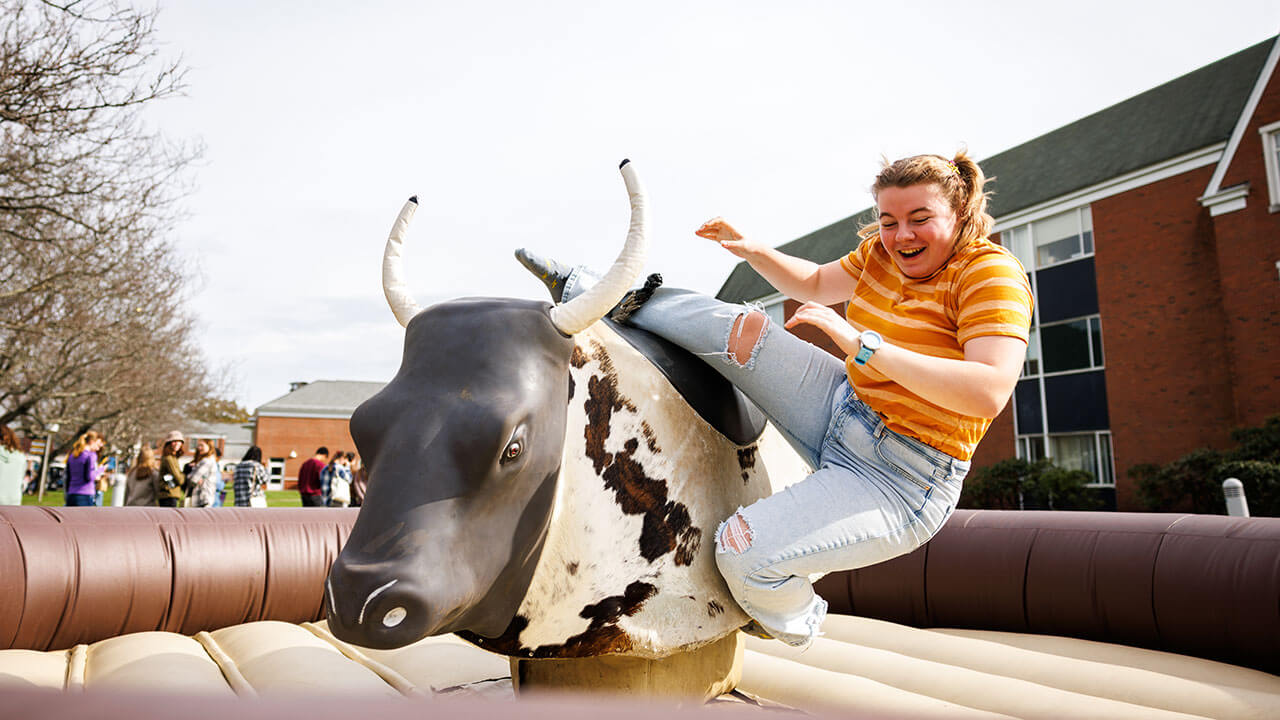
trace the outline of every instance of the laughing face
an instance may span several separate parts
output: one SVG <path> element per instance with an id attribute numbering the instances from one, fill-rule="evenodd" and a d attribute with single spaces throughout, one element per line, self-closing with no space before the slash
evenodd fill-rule
<path id="1" fill-rule="evenodd" d="M 950 256 L 955 245 L 957 220 L 949 202 L 936 184 L 929 183 L 903 187 L 888 187 L 880 190 L 877 197 L 879 216 L 879 234 L 882 244 L 902 273 L 911 278 L 926 278 L 940 269 Z"/>

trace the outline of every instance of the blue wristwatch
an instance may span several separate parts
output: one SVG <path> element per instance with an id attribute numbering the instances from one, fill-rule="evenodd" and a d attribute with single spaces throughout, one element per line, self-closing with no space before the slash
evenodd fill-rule
<path id="1" fill-rule="evenodd" d="M 870 330 L 865 330 L 859 336 L 860 348 L 853 361 L 860 366 L 865 366 L 871 357 L 881 346 L 883 342 L 882 336 L 877 332 Z"/>

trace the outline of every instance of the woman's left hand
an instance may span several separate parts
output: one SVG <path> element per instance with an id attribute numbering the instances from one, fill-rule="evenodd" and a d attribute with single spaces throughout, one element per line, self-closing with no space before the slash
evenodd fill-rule
<path id="1" fill-rule="evenodd" d="M 859 350 L 858 334 L 845 318 L 827 306 L 811 301 L 800 306 L 786 323 L 784 327 L 789 329 L 801 324 L 810 324 L 828 335 L 846 354 L 854 354 Z"/>

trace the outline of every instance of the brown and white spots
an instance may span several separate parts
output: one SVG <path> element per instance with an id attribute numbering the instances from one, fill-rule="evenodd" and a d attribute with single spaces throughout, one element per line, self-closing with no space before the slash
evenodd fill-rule
<path id="1" fill-rule="evenodd" d="M 709 617 L 714 618 L 725 612 L 725 608 L 722 604 L 715 600 L 712 600 L 707 603 L 707 612 Z"/>
<path id="2" fill-rule="evenodd" d="M 737 452 L 738 463 L 742 472 L 741 476 L 744 483 L 749 483 L 750 479 L 750 470 L 755 467 L 756 463 L 758 446 L 753 445 L 749 447 L 740 449 Z"/>
<path id="3" fill-rule="evenodd" d="M 652 428 L 646 420 L 641 425 L 642 433 L 646 440 L 646 445 L 650 452 L 656 455 L 661 454 L 662 450 L 658 445 L 656 435 Z"/>
<path id="4" fill-rule="evenodd" d="M 579 567 L 579 562 L 571 562 L 566 564 L 566 569 L 569 575 L 573 576 L 577 574 Z"/>

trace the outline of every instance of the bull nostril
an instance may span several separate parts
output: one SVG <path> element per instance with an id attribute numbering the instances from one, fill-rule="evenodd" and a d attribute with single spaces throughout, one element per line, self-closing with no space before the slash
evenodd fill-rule
<path id="1" fill-rule="evenodd" d="M 407 615 L 407 610 L 403 607 L 397 606 L 386 613 L 382 621 L 384 626 L 390 628 L 398 625 L 403 622 Z"/>

